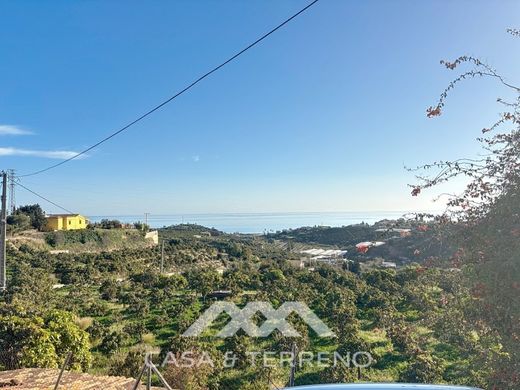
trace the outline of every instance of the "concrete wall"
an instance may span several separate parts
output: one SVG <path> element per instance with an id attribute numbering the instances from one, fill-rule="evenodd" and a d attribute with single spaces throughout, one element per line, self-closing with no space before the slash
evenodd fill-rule
<path id="1" fill-rule="evenodd" d="M 158 231 L 156 230 L 154 231 L 150 231 L 145 234 L 145 239 L 151 239 L 155 245 L 159 243 L 159 238 Z"/>

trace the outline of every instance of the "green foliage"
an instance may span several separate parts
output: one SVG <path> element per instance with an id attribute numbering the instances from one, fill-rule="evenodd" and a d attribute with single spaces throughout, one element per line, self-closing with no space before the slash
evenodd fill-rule
<path id="1" fill-rule="evenodd" d="M 55 299 L 54 293 L 52 288 L 56 280 L 46 269 L 38 267 L 33 267 L 23 262 L 19 262 L 12 265 L 12 269 L 11 278 L 9 282 L 6 297 L 9 302 L 16 302 L 24 304 L 27 307 L 48 307 L 52 306 Z"/>
<path id="2" fill-rule="evenodd" d="M 129 351 L 125 354 L 114 359 L 111 364 L 108 371 L 109 375 L 131 377 L 136 377 L 140 371 L 144 363 L 145 355 L 145 351 L 139 349 L 135 349 Z"/>
<path id="3" fill-rule="evenodd" d="M 87 333 L 79 328 L 75 323 L 72 314 L 61 311 L 52 311 L 43 318 L 38 316 L 33 316 L 22 317 L 14 315 L 0 316 L 0 347 L 2 351 L 8 352 L 11 359 L 16 359 L 15 365 L 19 365 L 23 367 L 49 367 L 54 368 L 61 364 L 69 352 L 73 353 L 71 369 L 84 370 L 90 367 L 91 360 L 90 347 Z"/>
<path id="4" fill-rule="evenodd" d="M 252 345 L 251 340 L 248 336 L 242 335 L 235 335 L 235 336 L 225 339 L 224 350 L 232 352 L 237 359 L 235 368 L 242 369 L 247 366 L 249 359 L 247 353 L 251 351 Z"/>
<path id="5" fill-rule="evenodd" d="M 59 231 L 49 232 L 45 234 L 46 241 L 50 246 L 55 247 L 59 247 L 68 245 L 73 244 L 84 244 L 88 242 L 101 242 L 102 239 L 100 234 L 97 231 L 89 229 L 78 229 L 80 230 Z"/>
<path id="6" fill-rule="evenodd" d="M 135 229 L 145 232 L 149 231 L 150 230 L 150 226 L 144 223 L 140 222 L 135 222 L 133 225 Z"/>
<path id="7" fill-rule="evenodd" d="M 326 227 L 322 226 L 308 227 L 286 230 L 268 236 L 271 238 L 314 244 L 329 245 L 336 245 L 344 247 L 352 246 L 362 241 L 372 241 L 376 239 L 377 235 L 372 227 L 362 222 L 361 224 L 338 227 Z"/>
<path id="8" fill-rule="evenodd" d="M 7 223 L 7 228 L 9 232 L 15 233 L 21 231 L 26 230 L 33 226 L 31 224 L 31 219 L 29 215 L 24 214 L 20 213 L 15 213 L 15 214 L 8 216 L 6 221 Z"/>
<path id="9" fill-rule="evenodd" d="M 102 283 L 99 290 L 101 295 L 102 299 L 110 301 L 116 299 L 117 295 L 118 295 L 119 287 L 118 283 L 116 280 L 112 278 L 108 278 Z"/>
<path id="10" fill-rule="evenodd" d="M 314 271 L 293 268 L 284 260 L 292 254 L 262 238 L 226 235 L 202 235 L 187 229 L 167 230 L 165 250 L 167 275 L 158 273 L 160 252 L 156 247 L 89 253 L 63 253 L 55 255 L 34 250 L 9 248 L 9 256 L 18 261 L 9 263 L 10 287 L 6 296 L 7 301 L 18 308 L 15 313 L 0 306 L 0 317 L 41 318 L 34 337 L 48 348 L 46 366 L 58 363 L 65 349 L 52 334 L 62 334 L 67 345 L 76 340 L 78 354 L 95 351 L 95 371 L 131 373 L 137 365 L 138 353 L 128 353 L 142 347 L 145 341 L 151 348 L 159 347 L 164 355 L 169 351 L 180 353 L 193 348 L 200 353 L 207 350 L 219 357 L 229 349 L 241 358 L 236 369 L 213 368 L 199 373 L 168 367 L 165 371 L 178 379 L 179 388 L 208 388 L 219 384 L 223 388 L 265 388 L 271 380 L 283 387 L 287 375 L 287 367 L 264 373 L 248 364 L 247 351 L 290 351 L 294 343 L 299 351 L 337 351 L 343 355 L 361 350 L 370 352 L 377 360 L 371 368 L 361 372 L 361 380 L 395 381 L 406 378 L 422 381 L 436 379 L 440 382 L 453 382 L 463 377 L 464 383 L 483 386 L 493 371 L 483 368 L 507 363 L 508 357 L 498 336 L 476 328 L 469 322 L 466 310 L 472 301 L 471 289 L 461 283 L 461 273 L 443 269 L 427 268 L 416 265 L 396 270 L 373 270 L 356 274 L 338 267 L 317 266 Z M 179 336 L 212 303 L 207 294 L 217 289 L 230 289 L 233 293 L 227 298 L 242 307 L 249 301 L 269 301 L 275 308 L 287 301 L 303 301 L 338 335 L 336 339 L 321 339 L 295 314 L 287 319 L 303 337 L 289 338 L 275 332 L 265 339 L 252 339 L 242 334 L 222 342 L 210 336 L 226 322 L 226 316 L 221 316 L 202 338 L 191 340 Z M 328 368 L 312 366 L 297 373 L 298 384 L 343 380 L 358 380 L 357 369 L 344 367 Z M 64 310 L 73 315 L 93 318 L 87 329 L 90 341 L 88 345 L 71 322 L 71 317 L 52 315 L 55 309 Z M 214 263 L 227 266 L 223 276 L 216 272 Z M 229 248 L 247 248 L 248 256 L 240 258 L 242 251 L 234 251 Z M 77 359 L 77 368 L 85 368 L 89 362 Z M 222 261 L 223 249 L 233 254 Z M 35 364 L 27 353 L 24 364 Z M 431 361 L 439 364 L 439 371 L 432 370 Z M 258 314 L 255 319 L 259 325 L 264 319 Z M 57 281 L 65 287 L 52 288 Z M 104 232 L 116 233 L 121 231 L 113 229 Z"/>
<path id="11" fill-rule="evenodd" d="M 218 290 L 221 284 L 221 276 L 216 272 L 212 270 L 207 270 L 205 271 L 197 269 L 197 270 L 190 271 L 186 274 L 186 278 L 190 286 L 195 290 L 200 292 L 204 297 L 211 292 L 215 290 Z"/>
<path id="12" fill-rule="evenodd" d="M 72 355 L 71 364 L 71 369 L 76 370 L 85 370 L 89 368 L 92 360 L 90 352 L 90 346 L 88 333 L 80 329 L 75 320 L 73 314 L 58 310 L 54 310 L 45 315 L 45 328 L 49 330 L 57 355 L 61 358 L 71 351 Z"/>
<path id="13" fill-rule="evenodd" d="M 106 354 L 113 354 L 119 350 L 123 346 L 128 335 L 122 331 L 114 330 L 104 336 L 99 346 L 99 350 Z"/>
<path id="14" fill-rule="evenodd" d="M 402 372 L 399 378 L 400 382 L 417 383 L 437 383 L 442 380 L 443 366 L 441 359 L 436 358 L 427 353 L 422 352 L 414 355 L 409 364 L 406 370 Z"/>
<path id="15" fill-rule="evenodd" d="M 115 220 L 103 219 L 99 222 L 98 226 L 103 229 L 118 229 L 122 228 L 122 224 L 119 220 Z"/>
<path id="16" fill-rule="evenodd" d="M 436 230 L 434 224 L 427 224 L 423 222 L 404 219 L 393 221 L 384 220 L 371 225 L 364 223 L 339 227 L 315 226 L 286 230 L 266 236 L 270 240 L 280 240 L 286 243 L 288 250 L 298 243 L 308 245 L 330 246 L 347 250 L 349 259 L 355 260 L 352 271 L 359 274 L 359 261 L 366 261 L 367 259 L 380 258 L 406 263 L 414 261 L 422 262 L 433 257 L 437 258 L 448 257 L 455 249 L 453 242 L 443 239 L 449 233 L 445 227 L 442 235 Z M 385 245 L 371 248 L 367 253 L 359 253 L 356 248 L 356 244 L 366 241 L 384 241 Z M 409 235 L 402 236 L 392 230 L 394 228 L 410 229 Z M 424 226 L 428 228 L 423 231 Z"/>
<path id="17" fill-rule="evenodd" d="M 14 214 L 17 215 L 24 215 L 30 218 L 30 224 L 33 228 L 38 230 L 42 230 L 46 223 L 45 214 L 39 204 L 32 205 L 28 205 L 22 206 L 17 208 Z"/>
<path id="18" fill-rule="evenodd" d="M 44 237 L 47 244 L 54 249 L 60 249 L 73 250 L 77 249 L 94 251 L 130 248 L 145 248 L 149 246 L 141 232 L 133 229 L 103 229 L 91 227 L 87 229 L 53 231 L 45 233 Z"/>
<path id="19" fill-rule="evenodd" d="M 47 367 L 54 368 L 58 366 L 58 357 L 55 346 L 52 341 L 51 333 L 45 328 L 43 319 L 39 317 L 25 318 L 11 315 L 0 317 L 0 347 L 3 352 L 7 352 L 8 356 L 11 361 L 7 366 L 14 366 L 19 365 L 23 367 Z"/>

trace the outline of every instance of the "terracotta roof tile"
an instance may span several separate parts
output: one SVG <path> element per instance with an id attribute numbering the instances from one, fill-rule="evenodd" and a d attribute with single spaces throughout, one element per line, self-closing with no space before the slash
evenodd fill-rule
<path id="1" fill-rule="evenodd" d="M 0 372 L 0 389 L 13 390 L 52 390 L 59 374 L 59 370 L 55 369 L 27 368 Z M 65 371 L 62 378 L 59 388 L 61 390 L 130 390 L 135 380 L 131 378 L 112 376 L 97 376 L 81 373 Z M 153 389 L 158 390 L 162 388 L 154 387 Z M 139 388 L 144 390 L 144 385 Z"/>

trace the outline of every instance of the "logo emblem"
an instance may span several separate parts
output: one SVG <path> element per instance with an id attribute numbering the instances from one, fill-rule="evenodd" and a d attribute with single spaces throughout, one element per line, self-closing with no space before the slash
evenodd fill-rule
<path id="1" fill-rule="evenodd" d="M 277 328 L 285 337 L 301 337 L 300 333 L 296 331 L 286 319 L 293 312 L 297 313 L 303 320 L 307 324 L 316 332 L 319 337 L 335 337 L 335 335 L 312 311 L 307 305 L 301 302 L 286 302 L 276 309 L 268 302 L 257 301 L 248 303 L 242 310 L 231 302 L 216 302 L 203 313 L 182 335 L 184 337 L 195 337 L 200 335 L 215 321 L 218 316 L 224 312 L 231 316 L 231 320 L 216 335 L 216 337 L 223 338 L 231 337 L 236 334 L 240 328 L 248 335 L 252 337 L 267 337 Z M 266 319 L 259 328 L 253 321 L 252 317 L 258 312 L 262 313 Z"/>

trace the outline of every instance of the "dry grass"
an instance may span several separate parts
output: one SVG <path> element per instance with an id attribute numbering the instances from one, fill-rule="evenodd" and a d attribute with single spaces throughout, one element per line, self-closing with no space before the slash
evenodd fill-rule
<path id="1" fill-rule="evenodd" d="M 144 333 L 141 337 L 141 339 L 144 344 L 153 345 L 155 344 L 155 335 L 152 333 Z"/>
<path id="2" fill-rule="evenodd" d="M 90 317 L 81 317 L 83 318 L 79 318 L 76 320 L 76 324 L 83 330 L 85 330 L 87 329 L 92 325 L 93 321 L 94 320 Z"/>

